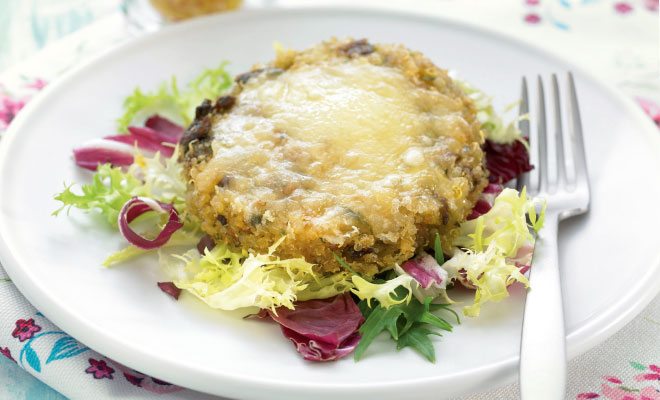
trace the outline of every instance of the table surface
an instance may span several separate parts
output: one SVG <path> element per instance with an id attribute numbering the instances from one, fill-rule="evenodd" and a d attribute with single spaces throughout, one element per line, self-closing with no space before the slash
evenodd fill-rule
<path id="1" fill-rule="evenodd" d="M 457 20 L 487 25 L 509 34 L 524 35 L 526 39 L 563 54 L 601 78 L 612 82 L 632 97 L 646 99 L 648 105 L 660 104 L 660 57 L 658 53 L 660 32 L 658 22 L 657 0 L 619 1 L 585 0 L 578 1 L 504 0 L 496 3 L 485 0 L 466 2 L 444 0 L 407 2 L 408 7 L 428 7 Z M 17 89 L 11 86 L 25 77 L 55 77 L 75 61 L 141 33 L 123 19 L 117 0 L 36 0 L 28 2 L 17 0 L 0 0 L 0 72 L 0 95 Z M 647 398 L 660 400 L 659 376 L 649 383 L 640 384 L 640 368 L 660 361 L 660 298 L 656 298 L 636 319 L 603 344 L 570 362 L 569 398 L 599 398 L 635 400 Z M 4 357 L 0 357 L 0 399 L 60 399 L 64 397 Z M 490 392 L 472 396 L 467 399 L 511 398 L 516 388 L 509 386 Z M 276 1 L 267 4 L 282 6 L 305 5 L 305 1 Z M 255 1 L 247 1 L 245 7 L 258 7 L 264 5 Z"/>

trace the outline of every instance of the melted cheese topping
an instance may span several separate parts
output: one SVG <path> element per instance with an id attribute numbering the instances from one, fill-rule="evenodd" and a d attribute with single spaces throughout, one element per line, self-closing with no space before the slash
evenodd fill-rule
<path id="1" fill-rule="evenodd" d="M 487 180 L 480 145 L 483 141 L 472 103 L 442 70 L 421 54 L 399 45 L 374 44 L 349 39 L 328 41 L 300 52 L 285 51 L 263 69 L 255 69 L 239 77 L 239 84 L 231 91 L 232 108 L 218 108 L 199 119 L 189 133 L 190 143 L 184 156 L 189 180 L 188 202 L 192 213 L 200 219 L 203 231 L 218 241 L 226 241 L 235 247 L 263 252 L 281 237 L 285 238 L 276 251 L 281 258 L 303 257 L 320 272 L 334 272 L 341 269 L 334 256 L 339 253 L 357 271 L 369 276 L 403 262 L 413 256 L 418 250 L 432 245 L 435 235 L 439 234 L 446 251 L 450 250 L 459 225 L 469 213 Z"/>
<path id="2" fill-rule="evenodd" d="M 319 67 L 307 65 L 285 74 L 279 79 L 270 80 L 258 86 L 257 90 L 247 94 L 242 100 L 262 104 L 262 114 L 270 119 L 275 130 L 285 132 L 293 139 L 315 144 L 319 150 L 328 153 L 346 168 L 361 169 L 361 173 L 369 173 L 375 176 L 398 171 L 402 156 L 415 141 L 410 138 L 422 136 L 424 128 L 416 118 L 419 110 L 413 86 L 398 70 L 365 63 L 345 63 Z"/>
<path id="3" fill-rule="evenodd" d="M 399 216 L 404 209 L 417 214 L 437 213 L 439 197 L 456 197 L 456 193 L 468 189 L 465 179 L 451 181 L 438 166 L 439 155 L 460 151 L 471 129 L 461 116 L 461 103 L 436 91 L 415 86 L 401 70 L 354 60 L 349 62 L 329 61 L 321 65 L 302 65 L 274 77 L 258 77 L 247 83 L 231 112 L 216 121 L 214 127 L 213 158 L 194 180 L 201 192 L 210 192 L 225 175 L 231 177 L 231 183 L 210 203 L 226 215 L 243 213 L 246 222 L 257 215 L 263 223 L 279 215 L 313 224 L 323 240 L 340 245 L 346 237 L 366 232 L 378 232 L 375 237 L 385 242 L 397 242 L 402 228 L 410 224 Z M 231 196 L 230 210 L 225 209 L 227 196 Z"/>

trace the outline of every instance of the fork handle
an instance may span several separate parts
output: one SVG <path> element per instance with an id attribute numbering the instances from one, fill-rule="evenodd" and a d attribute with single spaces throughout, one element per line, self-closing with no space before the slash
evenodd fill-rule
<path id="1" fill-rule="evenodd" d="M 558 215 L 546 215 L 546 223 L 537 237 L 530 274 L 530 289 L 527 293 L 521 342 L 520 367 L 520 391 L 522 400 L 561 400 L 565 399 L 566 375 L 566 359 L 564 321 L 557 247 Z"/>

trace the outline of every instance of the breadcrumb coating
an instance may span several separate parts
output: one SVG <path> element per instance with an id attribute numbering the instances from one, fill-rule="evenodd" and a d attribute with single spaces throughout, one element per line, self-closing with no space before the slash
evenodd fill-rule
<path id="1" fill-rule="evenodd" d="M 333 39 L 302 51 L 277 49 L 275 60 L 236 77 L 236 84 L 231 93 L 212 102 L 207 101 L 198 107 L 196 118 L 181 141 L 189 186 L 188 200 L 191 211 L 202 220 L 202 229 L 216 240 L 225 240 L 237 247 L 263 252 L 283 236 L 287 237 L 276 251 L 282 257 L 303 257 L 321 272 L 334 272 L 341 268 L 333 254 L 343 257 L 354 270 L 370 276 L 411 258 L 418 250 L 431 246 L 437 232 L 448 253 L 460 223 L 468 216 L 487 181 L 482 145 L 483 137 L 473 104 L 448 75 L 420 53 L 399 45 L 371 44 L 365 40 Z"/>

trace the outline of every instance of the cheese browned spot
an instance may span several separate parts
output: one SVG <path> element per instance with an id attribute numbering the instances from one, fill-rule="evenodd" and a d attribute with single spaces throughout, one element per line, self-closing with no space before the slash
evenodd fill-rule
<path id="1" fill-rule="evenodd" d="M 213 110 L 202 118 L 209 119 L 211 127 L 209 135 L 187 141 L 184 156 L 190 181 L 189 200 L 192 211 L 202 219 L 202 229 L 217 240 L 226 240 L 239 247 L 263 252 L 283 235 L 287 236 L 276 252 L 283 257 L 303 257 L 322 271 L 334 271 L 340 268 L 333 256 L 333 252 L 343 257 L 358 271 L 370 275 L 404 261 L 421 248 L 430 245 L 436 232 L 440 233 L 445 250 L 449 250 L 458 225 L 469 213 L 486 182 L 481 145 L 483 141 L 473 105 L 447 75 L 420 54 L 396 45 L 372 45 L 365 41 L 332 40 L 301 52 L 282 52 L 271 65 L 257 67 L 239 77 L 231 95 L 234 100 L 231 107 Z M 188 131 L 195 134 L 204 123 L 196 121 Z"/>

